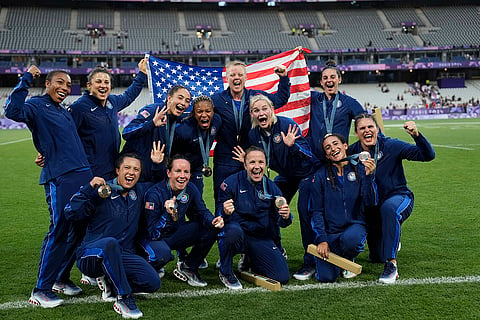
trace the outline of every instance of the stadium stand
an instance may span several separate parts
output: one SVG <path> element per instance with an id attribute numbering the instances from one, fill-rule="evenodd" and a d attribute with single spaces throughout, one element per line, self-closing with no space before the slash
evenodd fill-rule
<path id="1" fill-rule="evenodd" d="M 458 23 L 464 21 L 477 21 L 480 15 L 478 6 L 474 4 L 463 5 L 459 3 L 438 6 L 420 1 L 392 1 L 393 6 L 386 2 L 379 5 L 351 5 L 347 2 L 335 5 L 307 3 L 289 6 L 283 3 L 273 7 L 254 5 L 247 6 L 239 5 L 220 8 L 214 4 L 181 4 L 160 3 L 156 5 L 138 4 L 92 5 L 77 0 L 73 6 L 7 5 L 0 6 L 0 73 L 5 75 L 0 81 L 1 87 L 17 80 L 15 76 L 33 61 L 43 68 L 43 73 L 54 68 L 67 68 L 72 71 L 76 80 L 84 85 L 86 73 L 102 61 L 115 68 L 122 68 L 115 82 L 122 85 L 121 74 L 131 74 L 145 52 L 185 63 L 220 67 L 230 59 L 239 59 L 250 63 L 275 53 L 300 46 L 312 49 L 313 53 L 306 56 L 311 73 L 312 86 L 318 85 L 318 72 L 327 60 L 332 59 L 345 68 L 344 82 L 367 83 L 367 94 L 362 94 L 363 90 L 347 88 L 363 102 L 377 103 L 387 106 L 396 104 L 397 93 L 403 92 L 408 83 L 430 81 L 434 84 L 439 72 L 447 72 L 447 68 L 460 68 L 466 79 L 480 79 L 480 25 L 473 23 Z M 106 34 L 92 40 L 87 31 L 87 24 L 102 24 Z M 196 29 L 197 25 L 211 25 L 212 37 L 206 40 L 197 38 Z M 390 93 L 381 93 L 373 102 L 367 99 L 370 94 L 379 94 L 377 84 L 382 79 L 389 82 Z M 417 22 L 418 35 L 401 32 L 401 22 Z M 297 28 L 301 25 L 314 25 L 310 38 L 296 31 L 292 36 L 292 27 Z M 472 87 L 468 83 L 465 89 L 449 89 L 461 91 L 450 95 L 462 96 L 462 102 L 471 94 L 461 94 Z M 421 100 L 404 95 L 404 102 L 410 105 L 423 104 Z"/>
<path id="2" fill-rule="evenodd" d="M 299 45 L 321 50 L 331 49 L 352 50 L 369 47 L 376 48 L 407 48 L 418 47 L 419 40 L 434 46 L 479 44 L 480 28 L 473 23 L 467 27 L 456 20 L 475 21 L 479 18 L 478 7 L 470 6 L 377 8 L 330 8 L 318 7 L 314 10 L 283 10 L 275 8 L 223 10 L 197 10 L 171 7 L 153 10 L 140 8 L 118 9 L 104 8 L 60 8 L 24 7 L 10 6 L 1 8 L 6 11 L 5 29 L 0 27 L 0 49 L 35 50 L 92 50 L 92 42 L 86 35 L 87 24 L 103 24 L 106 34 L 98 39 L 95 45 L 98 50 L 148 51 L 152 50 L 191 51 L 203 43 L 196 38 L 195 29 L 197 25 L 211 25 L 213 34 L 211 50 L 247 50 L 251 51 L 278 50 Z M 304 36 L 291 36 L 292 28 L 303 24 L 310 24 L 315 26 L 313 34 L 315 41 L 310 41 Z M 400 32 L 401 22 L 416 22 L 421 29 L 417 39 L 414 35 Z M 129 36 L 120 36 L 120 31 L 124 32 Z"/>
<path id="3" fill-rule="evenodd" d="M 403 22 L 415 22 L 418 27 L 423 27 L 424 23 L 416 13 L 415 8 L 409 7 L 403 8 L 386 8 L 382 9 L 383 12 L 393 28 L 401 28 Z"/>
<path id="4" fill-rule="evenodd" d="M 479 15 L 479 10 L 477 6 L 458 6 L 452 7 L 441 6 L 437 7 L 422 7 L 421 10 L 432 24 L 434 26 L 439 28 L 433 32 L 422 34 L 420 36 L 424 42 L 439 46 L 450 45 L 456 45 L 460 46 L 465 45 L 478 44 L 478 40 L 480 37 L 480 28 L 475 27 L 470 24 L 469 21 L 478 21 Z"/>

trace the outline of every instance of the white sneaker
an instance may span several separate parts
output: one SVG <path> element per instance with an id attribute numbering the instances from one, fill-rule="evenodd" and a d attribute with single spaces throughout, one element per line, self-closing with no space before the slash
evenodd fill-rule
<path id="1" fill-rule="evenodd" d="M 313 277 L 315 273 L 316 272 L 314 267 L 306 266 L 302 266 L 293 276 L 295 279 L 300 280 L 302 281 L 307 280 Z"/>
<path id="2" fill-rule="evenodd" d="M 250 258 L 244 254 L 241 254 L 240 258 L 238 262 L 237 267 L 238 272 L 246 271 L 250 271 L 251 269 L 250 262 Z"/>
<path id="3" fill-rule="evenodd" d="M 69 296 L 75 296 L 80 294 L 83 292 L 81 288 L 74 284 L 72 281 L 68 280 L 67 282 L 61 282 L 59 281 L 55 282 L 51 290 L 58 293 L 62 293 Z"/>
<path id="4" fill-rule="evenodd" d="M 63 304 L 64 300 L 60 298 L 52 291 L 37 291 L 33 290 L 30 297 L 28 301 L 31 304 L 35 305 L 40 306 L 43 308 L 53 308 Z"/>
<path id="5" fill-rule="evenodd" d="M 101 296 L 102 298 L 102 300 L 109 302 L 113 302 L 117 300 L 117 298 L 116 298 L 111 291 L 110 287 L 105 278 L 106 277 L 98 277 L 96 280 L 98 286 L 102 292 Z"/>
<path id="6" fill-rule="evenodd" d="M 165 270 L 162 266 L 158 272 L 159 278 L 162 279 L 165 275 Z"/>
<path id="7" fill-rule="evenodd" d="M 343 278 L 348 279 L 349 279 L 353 278 L 357 276 L 358 275 L 352 272 L 347 270 L 343 270 L 342 273 Z"/>
<path id="8" fill-rule="evenodd" d="M 238 272 L 246 271 L 245 269 L 245 265 L 246 255 L 241 253 L 240 258 L 238 262 L 237 267 Z"/>
<path id="9" fill-rule="evenodd" d="M 175 269 L 173 273 L 177 278 L 183 281 L 186 281 L 189 285 L 199 287 L 203 287 L 207 286 L 207 283 L 203 280 L 198 272 L 198 271 L 188 268 L 185 263 L 183 263 Z"/>
<path id="10" fill-rule="evenodd" d="M 97 286 L 97 282 L 95 278 L 90 277 L 84 274 L 83 273 L 80 281 L 82 284 L 86 284 L 94 286 Z"/>

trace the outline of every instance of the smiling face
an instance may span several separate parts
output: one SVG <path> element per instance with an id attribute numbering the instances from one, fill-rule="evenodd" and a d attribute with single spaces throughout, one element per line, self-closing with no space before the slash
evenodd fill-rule
<path id="1" fill-rule="evenodd" d="M 257 183 L 261 181 L 264 175 L 266 167 L 266 159 L 265 154 L 261 151 L 254 150 L 247 153 L 244 162 L 244 166 L 246 170 L 248 175 L 252 182 Z"/>
<path id="2" fill-rule="evenodd" d="M 105 72 L 97 72 L 91 76 L 91 78 L 87 84 L 87 88 L 89 89 L 91 95 L 99 99 L 104 107 L 108 97 L 111 91 L 111 79 L 109 74 Z"/>
<path id="3" fill-rule="evenodd" d="M 327 96 L 330 97 L 338 92 L 338 87 L 341 82 L 341 78 L 339 78 L 338 74 L 336 69 L 332 68 L 327 68 L 322 72 L 321 85 L 323 88 Z"/>
<path id="4" fill-rule="evenodd" d="M 214 113 L 213 109 L 213 105 L 211 102 L 207 101 L 199 101 L 195 103 L 194 108 L 194 116 L 200 129 L 205 130 L 206 130 L 210 127 L 211 123 Z"/>
<path id="5" fill-rule="evenodd" d="M 167 175 L 169 179 L 170 186 L 174 193 L 177 193 L 186 188 L 190 178 L 190 164 L 188 160 L 182 159 L 175 159 L 172 164 L 172 168 L 169 170 L 167 170 Z"/>
<path id="6" fill-rule="evenodd" d="M 355 132 L 364 150 L 367 151 L 376 144 L 378 135 L 378 128 L 375 123 L 373 119 L 369 118 L 361 118 L 356 121 Z"/>
<path id="7" fill-rule="evenodd" d="M 247 79 L 246 73 L 246 69 L 243 65 L 239 64 L 237 65 L 233 65 L 229 67 L 226 71 L 226 76 L 231 93 L 234 98 L 237 98 L 242 95 L 245 87 L 245 83 Z"/>
<path id="8" fill-rule="evenodd" d="M 63 72 L 57 72 L 51 75 L 50 80 L 46 80 L 45 84 L 46 88 L 46 94 L 48 94 L 55 103 L 60 103 L 70 94 L 71 90 L 71 79 L 69 75 Z"/>
<path id="9" fill-rule="evenodd" d="M 138 181 L 140 177 L 141 171 L 141 161 L 138 159 L 130 157 L 125 157 L 119 167 L 120 168 L 116 168 L 117 178 L 117 183 L 125 189 L 129 189 L 133 188 Z"/>
<path id="10" fill-rule="evenodd" d="M 327 159 L 331 160 L 332 161 L 339 161 L 342 159 L 346 158 L 346 151 L 348 147 L 347 143 L 343 143 L 337 136 L 333 135 L 326 137 L 323 142 L 323 148 Z"/>
<path id="11" fill-rule="evenodd" d="M 250 109 L 250 113 L 253 126 L 257 125 L 261 128 L 265 130 L 269 130 L 272 126 L 274 117 L 274 111 L 272 106 L 265 100 L 258 100 L 252 104 Z"/>
<path id="12" fill-rule="evenodd" d="M 167 96 L 167 113 L 178 117 L 178 116 L 182 115 L 189 105 L 191 100 L 191 96 L 189 91 L 184 88 L 180 88 L 171 94 Z"/>

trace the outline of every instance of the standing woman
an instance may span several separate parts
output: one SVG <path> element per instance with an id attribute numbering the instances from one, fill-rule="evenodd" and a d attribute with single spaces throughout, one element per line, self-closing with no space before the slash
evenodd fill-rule
<path id="1" fill-rule="evenodd" d="M 348 140 L 352 120 L 357 115 L 365 112 L 363 107 L 355 98 L 339 92 L 339 86 L 342 80 L 341 75 L 334 61 L 327 61 L 326 65 L 322 70 L 321 82 L 324 92 L 311 91 L 311 105 L 309 129 L 306 138 L 311 148 L 313 155 L 321 161 L 325 161 L 325 158 L 322 145 L 322 139 L 326 134 L 337 133 L 342 135 Z M 293 276 L 298 280 L 306 280 L 312 277 L 315 272 L 315 264 L 312 256 L 305 251 L 303 265 Z M 303 192 L 308 199 L 308 188 L 304 188 Z M 315 169 L 319 169 L 318 165 Z"/>
<path id="2" fill-rule="evenodd" d="M 138 64 L 139 72 L 132 83 L 125 92 L 119 95 L 115 95 L 111 94 L 111 88 L 112 76 L 110 71 L 105 67 L 97 67 L 92 70 L 88 76 L 88 80 L 87 85 L 88 91 L 80 98 L 71 105 L 71 112 L 84 148 L 94 176 L 102 177 L 105 179 L 110 179 L 115 177 L 115 161 L 118 157 L 121 143 L 121 138 L 118 126 L 118 113 L 129 106 L 139 95 L 146 81 L 146 60 L 144 57 Z"/>
<path id="3" fill-rule="evenodd" d="M 374 175 L 375 161 L 371 158 L 354 164 L 347 158 L 346 151 L 348 147 L 345 139 L 341 134 L 326 134 L 322 144 L 328 163 L 316 172 L 312 183 L 309 204 L 311 216 L 311 221 L 315 235 L 314 243 L 317 247 L 317 251 L 323 259 L 315 258 L 316 266 L 316 277 L 319 282 L 334 282 L 342 272 L 340 268 L 323 260 L 329 257 L 330 251 L 348 259 L 353 259 L 363 250 L 366 239 L 366 225 L 363 213 L 366 205 L 376 205 L 378 198 Z"/>
<path id="4" fill-rule="evenodd" d="M 68 234 L 71 223 L 66 219 L 64 209 L 66 204 L 74 193 L 84 184 L 90 180 L 92 175 L 88 161 L 70 113 L 63 107 L 63 101 L 71 93 L 71 79 L 67 72 L 60 70 L 54 70 L 47 74 L 45 82 L 45 94 L 41 96 L 36 96 L 26 100 L 31 85 L 34 79 L 40 76 L 40 69 L 33 64 L 20 79 L 17 85 L 10 94 L 6 102 L 5 115 L 9 119 L 26 124 L 31 132 L 34 145 L 38 152 L 46 156 L 40 176 L 40 184 L 44 186 L 50 217 L 49 229 L 45 237 L 41 248 L 37 282 L 28 302 L 46 308 L 52 308 L 61 305 L 64 301 L 51 290 L 60 271 L 60 264 L 69 258 L 66 252 Z M 62 288 L 67 290 L 62 292 L 68 295 L 77 295 L 83 291 L 69 279 L 65 279 Z"/>
<path id="5" fill-rule="evenodd" d="M 414 121 L 405 121 L 404 130 L 414 139 L 415 145 L 379 134 L 379 127 L 371 114 L 363 114 L 356 117 L 355 122 L 355 131 L 359 140 L 350 147 L 351 152 L 356 153 L 366 150 L 376 162 L 376 180 L 379 192 L 379 201 L 377 206 L 370 208 L 367 213 L 368 231 L 368 241 L 371 261 L 385 263 L 385 268 L 378 281 L 385 283 L 394 283 L 399 276 L 397 265 L 397 255 L 400 241 L 401 225 L 411 214 L 414 206 L 414 195 L 408 187 L 402 163 L 403 159 L 414 161 L 432 161 L 435 157 L 435 153 L 431 144 L 418 130 Z"/>
<path id="6" fill-rule="evenodd" d="M 339 133 L 348 140 L 352 120 L 358 115 L 365 112 L 364 108 L 355 98 L 339 92 L 339 85 L 342 80 L 341 74 L 334 61 L 328 61 L 322 70 L 321 85 L 323 88 L 324 92 L 311 91 L 311 108 L 309 129 L 306 137 L 312 149 L 313 154 L 319 159 L 324 159 L 323 149 L 321 143 L 324 136 L 329 133 Z"/>
<path id="7" fill-rule="evenodd" d="M 198 189 L 202 195 L 204 187 L 203 176 L 208 177 L 212 176 L 212 170 L 209 166 L 209 151 L 212 146 L 217 133 L 222 125 L 222 121 L 219 115 L 214 113 L 214 107 L 212 99 L 206 96 L 199 96 L 193 100 L 193 111 L 190 116 L 183 119 L 175 129 L 174 141 L 173 143 L 172 154 L 183 154 L 191 164 L 191 176 L 190 180 Z"/>

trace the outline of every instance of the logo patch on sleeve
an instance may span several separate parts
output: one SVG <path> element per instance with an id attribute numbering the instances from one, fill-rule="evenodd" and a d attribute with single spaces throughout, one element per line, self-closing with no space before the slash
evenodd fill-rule
<path id="1" fill-rule="evenodd" d="M 145 205 L 145 209 L 150 210 L 154 210 L 154 208 L 155 204 L 152 202 L 146 202 Z"/>
<path id="2" fill-rule="evenodd" d="M 228 186 L 225 182 L 223 182 L 220 187 L 221 190 L 225 191 Z"/>
<path id="3" fill-rule="evenodd" d="M 144 118 L 148 118 L 150 115 L 150 113 L 146 110 L 141 111 L 140 113 Z"/>

